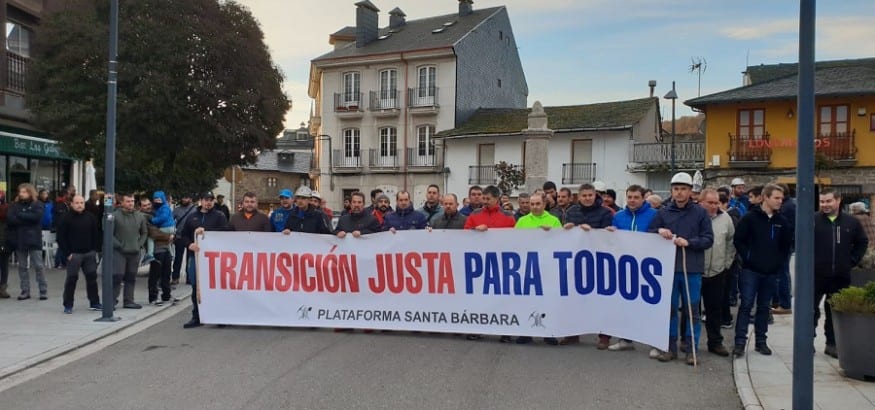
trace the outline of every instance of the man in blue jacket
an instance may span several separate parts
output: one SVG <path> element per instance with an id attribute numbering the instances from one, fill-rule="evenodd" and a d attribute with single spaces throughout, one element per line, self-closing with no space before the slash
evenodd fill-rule
<path id="1" fill-rule="evenodd" d="M 689 303 L 684 303 L 692 312 L 692 326 L 687 325 L 684 337 L 688 347 L 686 361 L 690 365 L 695 364 L 693 350 L 697 348 L 701 331 L 700 316 L 700 308 L 702 277 L 704 270 L 704 252 L 713 245 L 713 231 L 711 221 L 705 209 L 691 201 L 692 189 L 692 177 L 683 171 L 674 175 L 671 181 L 672 195 L 671 201 L 660 209 L 647 231 L 657 233 L 666 240 L 671 240 L 677 247 L 674 278 L 673 282 L 670 311 L 671 315 L 669 334 L 669 351 L 658 353 L 657 360 L 664 362 L 674 360 L 677 356 L 678 320 L 677 316 L 682 296 L 689 294 Z M 691 312 L 683 312 L 683 319 L 688 321 Z"/>
<path id="2" fill-rule="evenodd" d="M 616 229 L 637 232 L 646 232 L 657 213 L 644 198 L 645 189 L 639 185 L 630 185 L 626 191 L 626 207 L 615 214 L 613 221 L 613 225 Z M 609 346 L 607 350 L 614 351 L 630 350 L 634 349 L 633 341 L 626 339 L 622 339 L 616 343 Z"/>
<path id="3" fill-rule="evenodd" d="M 410 194 L 406 191 L 399 191 L 396 195 L 396 211 L 386 214 L 383 224 L 383 231 L 387 230 L 393 233 L 398 230 L 425 229 L 428 223 L 427 219 L 423 213 L 415 211 L 411 203 Z"/>
<path id="4" fill-rule="evenodd" d="M 283 232 L 287 220 L 294 210 L 293 208 L 294 202 L 292 191 L 288 189 L 284 189 L 279 193 L 280 207 L 273 210 L 273 211 L 270 215 L 270 220 L 273 226 L 275 232 Z"/>
<path id="5" fill-rule="evenodd" d="M 783 190 L 775 184 L 768 184 L 762 189 L 762 204 L 752 206 L 737 225 L 733 241 L 736 250 L 742 261 L 742 270 L 738 280 L 741 299 L 736 319 L 734 357 L 740 357 L 744 355 L 751 312 L 756 302 L 755 331 L 755 350 L 764 355 L 771 355 L 771 350 L 766 344 L 770 303 L 776 291 L 778 275 L 782 273 L 785 261 L 789 254 L 793 240 L 793 229 L 780 211 L 784 196 Z"/>

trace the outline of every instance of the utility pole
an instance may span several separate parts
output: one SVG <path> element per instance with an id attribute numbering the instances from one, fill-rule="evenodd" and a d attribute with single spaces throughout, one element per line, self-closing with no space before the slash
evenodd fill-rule
<path id="1" fill-rule="evenodd" d="M 103 245 L 102 250 L 102 316 L 95 321 L 112 322 L 119 320 L 114 314 L 115 301 L 113 281 L 113 252 L 114 222 L 112 213 L 115 194 L 115 157 L 117 85 L 118 32 L 119 0 L 111 0 L 109 52 L 107 91 L 106 149 L 105 160 L 105 185 L 106 193 L 104 201 Z"/>

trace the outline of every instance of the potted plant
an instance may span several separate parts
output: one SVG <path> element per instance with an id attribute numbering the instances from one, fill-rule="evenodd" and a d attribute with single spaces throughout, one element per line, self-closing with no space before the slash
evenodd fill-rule
<path id="1" fill-rule="evenodd" d="M 854 286 L 846 288 L 831 296 L 829 302 L 831 307 L 840 367 L 844 370 L 846 376 L 856 379 L 864 380 L 875 378 L 875 349 L 871 349 L 871 342 L 875 336 L 875 282 L 869 282 L 864 287 Z"/>

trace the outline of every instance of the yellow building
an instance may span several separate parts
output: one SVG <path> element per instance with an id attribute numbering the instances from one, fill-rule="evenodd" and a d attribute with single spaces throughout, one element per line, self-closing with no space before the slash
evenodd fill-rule
<path id="1" fill-rule="evenodd" d="M 706 145 L 705 149 L 706 179 L 710 185 L 727 184 L 732 177 L 743 177 L 748 185 L 776 181 L 794 183 L 797 160 L 797 64 L 748 66 L 744 79 L 745 86 L 689 100 L 684 103 L 706 114 Z M 816 63 L 815 79 L 816 115 L 811 120 L 815 122 L 816 174 L 820 183 L 836 187 L 848 197 L 864 198 L 875 192 L 875 58 L 851 60 L 827 61 Z"/>

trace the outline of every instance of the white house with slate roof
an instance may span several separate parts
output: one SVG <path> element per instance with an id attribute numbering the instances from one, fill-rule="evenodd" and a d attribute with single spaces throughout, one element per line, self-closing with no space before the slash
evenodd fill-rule
<path id="1" fill-rule="evenodd" d="M 397 8 L 390 11 L 388 25 L 380 27 L 380 11 L 370 0 L 355 3 L 356 26 L 343 28 L 330 35 L 329 42 L 335 49 L 311 61 L 309 94 L 316 102 L 310 130 L 315 137 L 315 167 L 311 172 L 317 188 L 332 208 L 339 209 L 344 198 L 358 190 L 367 192 L 378 186 L 392 197 L 399 189 L 411 192 L 415 206 L 423 201 L 428 184 L 442 184 L 447 171 L 442 153 L 433 138 L 437 132 L 454 128 L 468 119 L 480 107 L 525 108 L 528 90 L 506 7 L 474 9 L 472 0 L 458 0 L 458 11 L 444 15 L 408 20 L 404 12 Z"/>
<path id="2" fill-rule="evenodd" d="M 624 203 L 624 189 L 633 183 L 645 186 L 659 184 L 653 177 L 663 178 L 663 173 L 641 172 L 632 161 L 634 150 L 644 144 L 659 144 L 660 130 L 659 98 L 651 97 L 632 100 L 570 106 L 541 107 L 536 103 L 537 109 L 481 109 L 457 128 L 439 133 L 437 137 L 441 142 L 449 171 L 443 188 L 464 198 L 470 185 L 485 186 L 496 182 L 494 166 L 501 161 L 524 167 L 527 173 L 537 173 L 538 185 L 547 180 L 555 182 L 558 187 L 569 187 L 575 193 L 580 184 L 601 181 L 618 193 L 617 204 Z M 526 148 L 529 140 L 541 141 L 542 145 Z M 531 192 L 542 186 L 525 186 L 519 190 Z M 546 116 L 546 127 L 543 121 Z"/>

